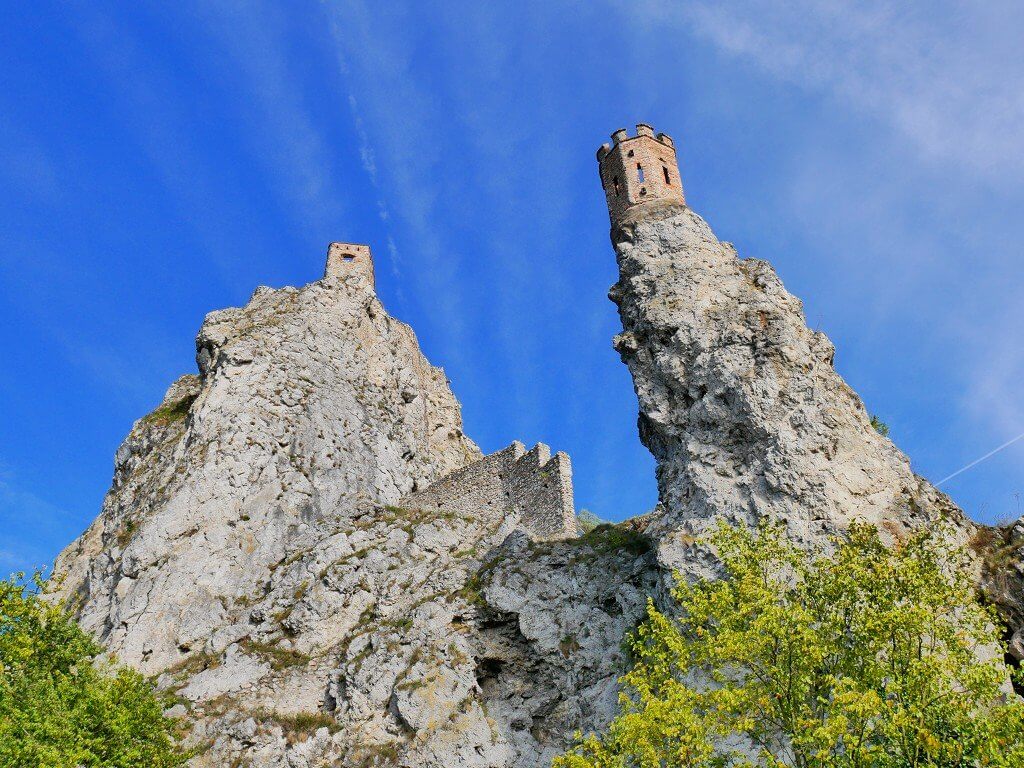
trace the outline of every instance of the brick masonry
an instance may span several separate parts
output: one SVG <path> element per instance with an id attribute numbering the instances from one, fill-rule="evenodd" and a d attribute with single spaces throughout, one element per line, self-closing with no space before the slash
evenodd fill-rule
<path id="1" fill-rule="evenodd" d="M 625 129 L 619 129 L 612 134 L 613 143 L 601 145 L 597 153 L 600 174 L 613 227 L 620 223 L 627 214 L 637 207 L 666 202 L 685 204 L 675 147 L 672 138 L 663 133 L 655 134 L 651 126 L 642 123 L 636 125 L 636 136 L 630 137 Z"/>

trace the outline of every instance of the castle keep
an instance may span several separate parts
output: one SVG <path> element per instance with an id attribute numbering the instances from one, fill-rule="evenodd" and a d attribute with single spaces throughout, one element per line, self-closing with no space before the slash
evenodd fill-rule
<path id="1" fill-rule="evenodd" d="M 600 174 L 613 227 L 620 223 L 625 215 L 637 207 L 658 203 L 685 203 L 674 143 L 671 137 L 663 133 L 655 134 L 652 126 L 642 123 L 636 125 L 636 136 L 630 137 L 625 129 L 619 129 L 611 135 L 613 144 L 602 144 L 597 153 Z"/>

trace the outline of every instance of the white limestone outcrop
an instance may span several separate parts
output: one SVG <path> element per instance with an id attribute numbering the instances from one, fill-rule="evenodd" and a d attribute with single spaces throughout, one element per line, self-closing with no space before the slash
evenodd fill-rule
<path id="1" fill-rule="evenodd" d="M 601 728 L 615 713 L 622 638 L 642 617 L 648 595 L 661 602 L 674 569 L 694 577 L 714 574 L 713 558 L 695 540 L 718 516 L 747 525 L 765 518 L 781 522 L 803 546 L 818 547 L 857 518 L 873 522 L 894 539 L 914 527 L 945 524 L 966 542 L 977 530 L 948 499 L 913 473 L 905 456 L 872 428 L 862 402 L 834 371 L 832 343 L 807 327 L 799 304 L 764 261 L 742 260 L 693 212 L 682 205 L 662 205 L 620 222 L 613 234 L 621 276 L 611 291 L 624 325 L 614 344 L 632 373 L 640 404 L 640 436 L 658 461 L 659 507 L 650 516 L 576 537 L 568 456 L 518 444 L 485 458 L 462 430 L 460 408 L 442 372 L 423 359 L 411 329 L 385 314 L 365 270 L 330 275 L 304 288 L 258 289 L 246 307 L 209 314 L 197 339 L 199 374 L 178 379 L 157 411 L 137 422 L 116 455 L 114 481 L 97 521 L 57 559 L 55 585 L 83 623 L 118 658 L 152 675 L 181 701 L 168 713 L 192 725 L 191 743 L 206 745 L 192 765 L 277 767 L 392 765 L 408 768 L 536 768 L 566 747 L 575 731 Z"/>

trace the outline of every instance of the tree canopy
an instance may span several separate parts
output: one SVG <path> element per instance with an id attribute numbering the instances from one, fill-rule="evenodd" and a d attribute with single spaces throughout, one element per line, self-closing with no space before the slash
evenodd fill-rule
<path id="1" fill-rule="evenodd" d="M 0 768 L 76 768 L 80 766 L 103 768 L 160 768 L 182 765 L 187 757 L 174 745 L 174 723 L 163 716 L 163 707 L 149 683 L 136 671 L 95 662 L 100 649 L 71 619 L 63 609 L 40 598 L 43 583 L 38 574 L 26 583 L 22 573 L 0 582 Z"/>
<path id="2" fill-rule="evenodd" d="M 679 580 L 673 594 L 679 608 L 669 615 L 648 604 L 647 617 L 628 642 L 636 665 L 622 678 L 621 711 L 604 734 L 581 737 L 576 747 L 553 761 L 554 768 L 704 768 L 763 766 L 772 768 L 1012 768 L 1024 765 L 1024 704 L 1006 688 L 1010 672 L 1002 658 L 995 615 L 977 601 L 973 581 L 958 552 L 943 535 L 923 532 L 889 549 L 873 527 L 857 524 L 830 554 L 807 555 L 768 525 L 754 531 L 722 525 L 710 539 L 724 568 L 724 578 L 690 584 Z"/>

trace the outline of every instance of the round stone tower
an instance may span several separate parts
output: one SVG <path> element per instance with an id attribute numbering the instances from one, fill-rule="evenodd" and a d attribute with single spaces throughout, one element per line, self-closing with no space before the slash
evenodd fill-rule
<path id="1" fill-rule="evenodd" d="M 658 202 L 685 204 L 674 144 L 672 138 L 663 133 L 655 134 L 652 126 L 640 123 L 636 127 L 636 136 L 630 137 L 625 129 L 616 130 L 611 136 L 613 143 L 601 145 L 597 153 L 600 174 L 613 227 L 617 225 L 627 213 L 638 207 Z"/>

